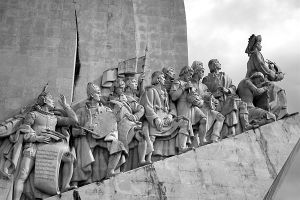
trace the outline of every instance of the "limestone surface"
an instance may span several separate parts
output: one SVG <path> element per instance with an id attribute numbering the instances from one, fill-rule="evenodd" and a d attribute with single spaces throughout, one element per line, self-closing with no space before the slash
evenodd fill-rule
<path id="1" fill-rule="evenodd" d="M 210 144 L 177 156 L 174 156 L 147 166 L 123 173 L 101 183 L 95 183 L 79 188 L 77 191 L 81 198 L 86 200 L 107 199 L 126 199 L 130 200 L 139 199 L 172 199 L 176 200 L 183 199 L 196 200 L 200 199 L 211 200 L 237 200 L 256 200 L 263 199 L 272 183 L 300 137 L 300 116 L 296 115 L 284 119 L 241 134 L 229 139 L 225 139 L 218 143 Z M 61 195 L 60 199 L 65 200 L 73 200 L 73 195 L 74 191 L 70 191 Z M 52 197 L 48 200 L 58 199 L 58 197 Z"/>

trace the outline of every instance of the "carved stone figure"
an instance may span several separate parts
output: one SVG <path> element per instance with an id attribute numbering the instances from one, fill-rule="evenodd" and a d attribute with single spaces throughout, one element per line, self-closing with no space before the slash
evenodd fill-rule
<path id="1" fill-rule="evenodd" d="M 182 68 L 182 69 L 179 75 L 179 79 L 173 82 L 172 86 L 170 90 L 170 94 L 172 101 L 176 102 L 177 114 L 179 116 L 183 116 L 189 120 L 192 125 L 196 126 L 200 126 L 201 132 L 206 132 L 206 116 L 200 109 L 203 105 L 203 101 L 197 93 L 191 82 L 191 79 L 193 74 L 193 70 L 190 66 L 186 66 Z M 199 145 L 198 132 L 196 132 L 196 136 L 193 140 L 193 146 L 196 147 Z M 187 140 L 189 137 L 184 138 Z"/>
<path id="2" fill-rule="evenodd" d="M 204 75 L 204 70 L 203 63 L 199 61 L 194 61 L 192 65 L 192 68 L 194 71 L 191 81 L 193 85 L 200 97 L 204 100 L 204 104 L 201 108 L 201 109 L 206 116 L 207 120 L 206 124 L 202 124 L 203 127 L 200 127 L 200 133 L 199 135 L 201 144 L 204 144 L 209 141 L 217 142 L 220 137 L 220 134 L 222 129 L 223 123 L 225 118 L 224 117 L 221 113 L 215 110 L 215 100 L 212 94 L 208 90 L 207 86 L 201 82 L 202 79 Z M 207 140 L 207 133 L 209 132 L 208 137 L 209 135 L 208 141 Z"/>
<path id="3" fill-rule="evenodd" d="M 247 107 L 249 114 L 249 121 L 254 123 L 260 126 L 274 121 L 276 120 L 276 116 L 270 112 L 254 106 L 253 102 L 254 98 L 255 97 L 263 95 L 263 94 L 268 92 L 268 87 L 267 83 L 264 78 L 263 74 L 260 72 L 256 72 L 252 74 L 250 78 L 246 78 L 241 81 L 238 86 L 237 92 L 243 101 L 247 103 Z"/>
<path id="4" fill-rule="evenodd" d="M 68 117 L 55 116 L 51 111 L 54 107 L 54 101 L 51 95 L 44 90 L 44 91 L 38 96 L 37 103 L 34 111 L 28 113 L 23 123 L 19 128 L 20 132 L 24 134 L 24 145 L 23 156 L 20 165 L 20 169 L 14 185 L 14 195 L 13 199 L 18 200 L 20 199 L 24 188 L 24 183 L 29 176 L 34 166 L 35 166 L 35 186 L 47 193 L 51 195 L 54 195 L 51 190 L 51 185 L 46 186 L 44 181 L 43 184 L 36 184 L 38 179 L 46 179 L 45 181 L 58 178 L 58 174 L 52 173 L 49 165 L 47 169 L 47 163 L 43 163 L 39 167 L 36 162 L 40 162 L 39 159 L 43 159 L 48 156 L 50 152 L 43 156 L 41 150 L 46 147 L 58 152 L 58 157 L 61 157 L 61 161 L 63 162 L 63 173 L 62 187 L 61 191 L 65 191 L 71 188 L 69 184 L 73 173 L 73 163 L 74 159 L 72 155 L 68 144 L 69 136 L 67 132 L 62 132 L 60 133 L 55 130 L 56 126 L 68 126 L 73 125 L 78 122 L 76 115 L 69 105 L 66 102 L 65 98 L 62 94 L 60 103 L 66 112 Z M 59 160 L 57 160 L 60 164 L 60 159 L 56 157 L 54 158 Z M 37 168 L 41 168 L 39 173 Z M 52 176 L 57 175 L 57 178 Z"/>
<path id="5" fill-rule="evenodd" d="M 246 104 L 240 100 L 240 99 L 236 94 L 236 87 L 232 83 L 232 79 L 228 75 L 221 71 L 221 66 L 220 62 L 216 59 L 211 59 L 208 64 L 210 71 L 207 76 L 203 78 L 202 82 L 207 86 L 209 91 L 213 94 L 214 97 L 218 102 L 216 110 L 220 112 L 225 118 L 224 124 L 222 130 L 222 137 L 226 136 L 235 135 L 242 132 L 243 130 L 247 130 L 253 127 L 248 123 L 248 113 Z"/>
<path id="6" fill-rule="evenodd" d="M 245 53 L 247 53 L 249 57 L 247 64 L 247 71 L 246 78 L 250 78 L 253 73 L 257 72 L 261 72 L 268 80 L 273 82 L 280 81 L 285 77 L 278 65 L 270 61 L 266 61 L 261 53 L 262 46 L 261 45 L 262 37 L 259 35 L 255 36 L 254 34 L 250 36 L 247 47 Z M 280 119 L 288 115 L 287 108 L 287 102 L 286 97 L 285 90 L 276 85 L 272 83 L 269 88 L 268 92 L 269 98 L 269 107 L 270 111 L 276 115 L 277 119 Z"/>
<path id="7" fill-rule="evenodd" d="M 162 70 L 162 71 L 164 74 L 165 78 L 165 82 L 164 86 L 168 93 L 169 93 L 172 85 L 175 79 L 175 71 L 173 67 L 167 67 L 169 68 L 164 67 Z"/>
<path id="8" fill-rule="evenodd" d="M 127 83 L 125 87 L 127 96 L 124 93 L 124 82 L 120 79 L 114 83 L 113 88 L 114 86 L 114 97 L 111 101 L 114 105 L 113 110 L 117 118 L 118 126 L 118 132 L 119 140 L 123 142 L 123 143 L 129 153 L 129 145 L 135 138 L 138 142 L 138 151 L 139 159 L 138 157 L 139 165 L 142 166 L 151 163 L 151 157 L 147 156 L 147 161 L 145 160 L 146 154 L 149 155 L 150 152 L 147 152 L 147 142 L 151 144 L 149 136 L 145 135 L 142 131 L 142 122 L 139 121 L 143 116 L 145 111 L 143 106 L 138 103 L 135 97 L 134 92 L 137 88 L 137 81 L 133 78 L 128 78 L 126 82 Z"/>
<path id="9" fill-rule="evenodd" d="M 125 163 L 125 156 L 127 156 L 127 151 L 122 142 L 118 140 L 117 120 L 111 109 L 105 106 L 100 102 L 101 98 L 101 92 L 99 87 L 92 83 L 88 83 L 87 88 L 88 100 L 79 108 L 76 111 L 79 121 L 79 128 L 73 128 L 72 133 L 75 138 L 74 140 L 74 144 L 76 151 L 77 158 L 72 181 L 76 184 L 85 184 L 101 180 L 101 179 L 110 177 L 114 175 L 116 169 Z"/>
<path id="10" fill-rule="evenodd" d="M 163 72 L 157 71 L 152 74 L 152 86 L 145 88 L 145 91 L 141 98 L 140 102 L 144 106 L 145 110 L 145 116 L 147 120 L 143 122 L 144 131 L 148 131 L 152 143 L 154 143 L 157 138 L 163 138 L 170 139 L 177 136 L 178 141 L 178 145 L 174 144 L 179 148 L 179 153 L 185 152 L 191 148 L 187 148 L 187 140 L 189 136 L 193 136 L 190 123 L 183 117 L 176 117 L 176 110 L 171 110 L 169 105 L 169 98 L 168 94 L 164 88 L 163 89 L 165 79 Z"/>

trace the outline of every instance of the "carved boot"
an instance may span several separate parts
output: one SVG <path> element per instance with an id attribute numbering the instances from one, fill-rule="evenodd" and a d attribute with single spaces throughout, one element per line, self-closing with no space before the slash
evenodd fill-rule
<path id="1" fill-rule="evenodd" d="M 220 137 L 220 133 L 222 129 L 223 123 L 223 121 L 220 121 L 218 120 L 214 123 L 213 128 L 213 129 L 211 137 L 211 141 L 214 142 L 219 142 Z"/>
<path id="2" fill-rule="evenodd" d="M 179 141 L 179 154 L 181 154 L 193 149 L 195 149 L 191 147 L 187 147 L 186 142 L 187 144 L 188 135 L 182 133 L 178 133 Z"/>
<path id="3" fill-rule="evenodd" d="M 121 153 L 116 153 L 111 155 L 110 155 L 108 163 L 107 171 L 106 176 L 107 179 L 115 175 L 116 175 L 115 170 L 121 157 Z"/>
<path id="4" fill-rule="evenodd" d="M 243 131 L 243 132 L 251 129 L 256 128 L 259 126 L 257 125 L 251 125 L 249 122 L 248 118 L 248 114 L 240 114 L 239 117 L 240 121 Z"/>
<path id="5" fill-rule="evenodd" d="M 199 137 L 200 141 L 199 141 L 201 146 L 207 144 L 208 142 L 206 138 L 207 136 L 207 132 L 206 119 L 205 122 L 201 120 L 200 122 L 199 131 Z"/>

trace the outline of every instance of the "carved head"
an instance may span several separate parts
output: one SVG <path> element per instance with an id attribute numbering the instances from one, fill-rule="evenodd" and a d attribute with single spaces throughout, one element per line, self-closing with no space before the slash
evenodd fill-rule
<path id="1" fill-rule="evenodd" d="M 151 77 L 151 84 L 153 85 L 157 85 L 159 84 L 164 85 L 165 83 L 165 77 L 163 72 L 159 71 L 155 71 L 155 73 L 154 71 Z"/>
<path id="2" fill-rule="evenodd" d="M 133 90 L 136 90 L 138 85 L 136 78 L 132 77 L 128 78 L 127 78 L 125 82 L 125 88 L 129 88 Z"/>
<path id="3" fill-rule="evenodd" d="M 166 67 L 168 68 L 164 67 L 162 70 L 163 74 L 164 72 L 165 78 L 170 78 L 168 79 L 174 80 L 175 78 L 175 69 L 172 67 Z"/>
<path id="4" fill-rule="evenodd" d="M 101 95 L 101 91 L 99 87 L 100 86 L 98 86 L 91 82 L 90 81 L 87 85 L 87 95 L 89 99 L 93 99 L 97 101 L 100 101 Z"/>
<path id="5" fill-rule="evenodd" d="M 113 85 L 113 91 L 115 94 L 120 95 L 124 93 L 125 87 L 125 83 L 121 78 L 117 78 L 119 79 L 116 79 Z"/>
<path id="6" fill-rule="evenodd" d="M 46 91 L 48 86 L 48 82 L 43 89 L 43 90 L 39 96 L 38 95 L 37 101 L 37 105 L 40 106 L 45 106 L 45 105 L 51 108 L 54 108 L 54 101 L 52 95 L 48 92 Z"/>
<path id="7" fill-rule="evenodd" d="M 47 92 L 43 92 L 38 96 L 37 100 L 37 104 L 40 106 L 45 106 L 45 105 L 51 108 L 54 108 L 54 102 L 53 98 L 51 94 Z"/>
<path id="8" fill-rule="evenodd" d="M 261 51 L 262 48 L 261 43 L 262 39 L 261 35 L 257 35 L 257 36 L 253 34 L 249 37 L 248 42 L 248 44 L 246 49 L 245 52 L 246 53 L 249 55 L 256 49 L 259 51 Z"/>
<path id="9" fill-rule="evenodd" d="M 187 81 L 191 80 L 192 76 L 194 72 L 192 68 L 189 66 L 184 66 L 181 70 L 179 74 L 179 76 L 182 80 Z"/>
<path id="10" fill-rule="evenodd" d="M 192 68 L 194 71 L 193 78 L 197 80 L 201 80 L 203 78 L 204 74 L 204 70 L 203 63 L 200 61 L 194 61 L 192 64 Z"/>
<path id="11" fill-rule="evenodd" d="M 253 83 L 255 86 L 259 86 L 263 83 L 265 82 L 264 75 L 260 72 L 256 72 L 252 74 L 250 78 L 250 79 Z"/>
<path id="12" fill-rule="evenodd" d="M 215 72 L 219 72 L 217 71 L 221 70 L 221 63 L 216 59 L 212 59 L 208 62 L 208 66 L 209 68 L 211 73 Z"/>

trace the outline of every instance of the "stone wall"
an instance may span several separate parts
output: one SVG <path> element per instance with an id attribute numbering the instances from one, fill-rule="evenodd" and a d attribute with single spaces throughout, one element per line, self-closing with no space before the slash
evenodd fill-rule
<path id="1" fill-rule="evenodd" d="M 48 82 L 50 91 L 56 96 L 60 93 L 65 94 L 69 101 L 72 95 L 72 91 L 74 64 L 74 59 L 76 43 L 76 29 L 74 17 L 74 5 L 71 0 L 62 1 L 48 0 L 8 0 L 10 1 L 0 0 L 0 97 L 0 122 L 11 116 L 21 108 L 31 102 L 41 91 L 43 86 Z"/>
<path id="2" fill-rule="evenodd" d="M 0 0 L 0 100 L 0 122 L 12 116 L 22 107 L 33 101 L 48 81 L 50 90 L 56 96 L 60 93 L 66 94 L 68 100 L 78 101 L 86 97 L 86 83 L 92 81 L 100 85 L 100 77 L 103 71 L 109 68 L 117 66 L 118 62 L 137 56 L 143 56 L 148 45 L 148 56 L 146 70 L 146 84 L 150 82 L 151 73 L 156 70 L 160 70 L 165 66 L 173 66 L 177 72 L 188 63 L 188 55 L 185 10 L 183 0 L 66 0 L 62 1 L 52 0 Z M 73 86 L 74 80 L 75 56 L 77 44 L 76 32 L 78 31 L 78 49 L 80 64 L 78 79 L 75 86 Z M 75 9 L 77 16 L 76 20 Z"/>
<path id="3" fill-rule="evenodd" d="M 148 46 L 148 60 L 145 71 L 146 71 L 146 81 L 149 85 L 151 75 L 154 71 L 163 69 L 161 67 L 166 67 L 173 66 L 178 74 L 180 69 L 184 66 L 188 64 L 187 32 L 185 9 L 183 0 L 133 0 L 134 4 L 136 31 L 136 40 L 137 56 L 144 56 L 146 46 Z"/>
<path id="4" fill-rule="evenodd" d="M 194 151 L 190 151 L 186 153 L 159 161 L 145 167 L 135 169 L 118 175 L 99 184 L 92 184 L 79 188 L 78 192 L 82 199 L 87 200 L 97 200 L 95 199 L 107 200 L 111 199 L 134 200 L 150 199 L 157 200 L 165 199 L 172 200 L 197 200 L 201 199 L 210 200 L 262 200 L 300 137 L 300 116 L 296 115 L 241 134 L 233 138 L 223 140 L 219 143 L 215 143 L 198 148 Z M 62 194 L 60 199 L 65 200 L 73 200 L 73 191 Z M 58 199 L 53 197 L 48 200 Z"/>
<path id="5" fill-rule="evenodd" d="M 106 69 L 117 67 L 118 63 L 119 62 L 136 56 L 134 14 L 132 0 L 76 0 L 76 6 L 78 25 L 79 44 L 80 70 L 78 82 L 76 83 L 74 97 L 74 101 L 77 101 L 86 98 L 86 86 L 88 82 L 93 81 L 100 85 L 99 78 Z"/>

